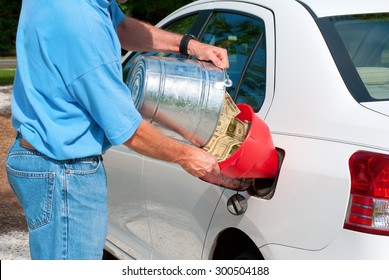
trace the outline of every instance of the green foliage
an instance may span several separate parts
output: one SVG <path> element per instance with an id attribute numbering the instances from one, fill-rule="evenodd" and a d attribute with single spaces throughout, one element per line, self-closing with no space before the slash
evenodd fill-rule
<path id="1" fill-rule="evenodd" d="M 163 1 L 149 0 L 138 1 L 140 0 L 128 0 L 127 3 L 121 4 L 119 5 L 126 14 L 140 20 L 146 21 L 152 24 L 156 24 L 157 23 L 166 16 L 175 10 L 191 2 L 190 0 L 167 0 Z M 22 0 L 0 0 L 0 56 L 9 55 L 15 55 L 15 43 L 17 26 Z"/>
<path id="2" fill-rule="evenodd" d="M 389 13 L 377 13 L 375 14 L 370 14 L 360 15 L 350 16 L 352 17 L 360 20 L 375 21 L 389 21 Z"/>
<path id="3" fill-rule="evenodd" d="M 15 43 L 17 26 L 21 5 L 21 0 L 0 0 L 0 55 L 10 55 L 14 54 L 15 50 Z"/>
<path id="4" fill-rule="evenodd" d="M 0 70 L 0 86 L 9 85 L 10 85 L 13 83 L 15 72 L 15 67 L 2 67 L 1 65 Z"/>
<path id="5" fill-rule="evenodd" d="M 150 0 L 145 0 L 141 1 L 137 0 L 129 0 L 125 3 L 120 5 L 123 11 L 128 15 L 137 19 L 142 20 L 148 22 L 152 24 L 156 24 L 157 23 L 169 14 L 175 10 L 193 1 L 187 0 L 166 0 L 162 1 Z"/>

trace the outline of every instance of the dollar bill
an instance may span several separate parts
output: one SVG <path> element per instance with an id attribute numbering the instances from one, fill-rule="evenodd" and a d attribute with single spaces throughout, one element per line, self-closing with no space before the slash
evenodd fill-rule
<path id="1" fill-rule="evenodd" d="M 235 117 L 241 112 L 227 92 L 225 94 L 225 100 L 218 122 L 217 126 L 213 135 L 210 140 L 203 148 L 206 151 L 210 153 L 216 157 L 219 162 L 226 160 L 230 156 L 238 149 L 244 140 L 248 132 L 250 123 L 246 121 L 241 121 Z"/>
<path id="2" fill-rule="evenodd" d="M 222 135 L 224 136 L 217 137 L 208 151 L 218 159 L 218 161 L 223 161 L 229 157 L 231 153 L 231 151 L 236 151 L 236 149 L 240 146 L 242 142 L 231 137 L 227 135 Z"/>
<path id="3" fill-rule="evenodd" d="M 233 119 L 233 117 L 225 114 L 223 113 L 221 113 L 217 126 L 214 133 L 214 136 L 218 137 L 226 134 L 229 126 L 231 122 Z"/>
<path id="4" fill-rule="evenodd" d="M 237 116 L 240 112 L 239 108 L 237 107 L 235 103 L 227 92 L 225 92 L 225 96 L 222 112 L 223 113 L 226 115 L 233 117 Z"/>
<path id="5" fill-rule="evenodd" d="M 215 135 L 213 135 L 211 139 L 209 141 L 204 147 L 203 145 L 203 149 L 206 151 L 211 151 L 209 150 L 213 149 L 214 146 L 217 145 L 217 140 L 218 142 L 219 137 Z"/>
<path id="6" fill-rule="evenodd" d="M 227 129 L 226 134 L 227 135 L 236 139 L 242 142 L 245 138 L 247 134 L 248 126 L 248 122 L 245 122 L 240 120 L 236 118 L 232 119 Z"/>

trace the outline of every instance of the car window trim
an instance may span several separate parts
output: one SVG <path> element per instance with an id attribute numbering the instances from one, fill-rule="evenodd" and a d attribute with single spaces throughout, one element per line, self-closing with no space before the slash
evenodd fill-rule
<path id="1" fill-rule="evenodd" d="M 243 80 L 245 76 L 244 74 L 246 73 L 251 61 L 257 50 L 263 38 L 264 35 L 266 39 L 266 31 L 263 31 L 261 35 L 258 38 L 253 47 L 252 51 L 248 57 L 248 58 L 242 70 L 242 74 L 239 79 L 237 84 L 236 89 L 234 93 L 233 100 L 236 101 L 238 97 L 238 94 L 243 82 Z M 265 58 L 267 55 L 267 50 L 266 48 Z M 261 108 L 260 109 L 256 111 L 255 110 L 256 114 Z M 266 69 L 267 67 L 267 60 L 266 62 Z M 265 95 L 267 94 L 265 91 Z M 261 107 L 262 107 L 263 103 L 262 103 Z"/>
<path id="2" fill-rule="evenodd" d="M 211 19 L 213 14 L 216 13 L 225 13 L 239 15 L 247 17 L 262 20 L 266 25 L 266 22 L 260 17 L 247 13 L 238 11 L 234 11 L 229 9 L 225 9 L 215 8 L 216 9 L 211 9 L 203 10 L 207 15 L 207 20 L 202 23 L 201 28 L 196 27 L 198 28 L 196 33 L 190 33 L 192 34 L 199 38 L 202 34 L 205 28 Z M 232 96 L 231 97 L 235 102 L 237 98 L 239 90 L 243 82 L 243 79 L 245 75 L 243 73 L 245 73 L 249 65 L 251 60 L 255 53 L 262 39 L 264 34 L 262 33 L 258 38 L 254 45 L 252 50 L 242 69 L 242 73 L 238 79 L 237 84 L 234 91 Z M 194 24 L 193 27 L 197 23 L 197 19 Z M 266 38 L 266 34 L 265 32 L 265 36 Z M 205 14 L 204 17 L 202 18 L 205 18 Z"/>
<path id="3" fill-rule="evenodd" d="M 334 61 L 343 80 L 351 95 L 358 103 L 379 101 L 371 97 L 366 88 L 359 75 L 355 66 L 346 49 L 340 36 L 336 30 L 334 25 L 334 21 L 333 17 L 324 17 L 320 18 L 316 18 L 315 20 L 329 49 Z"/>
<path id="4" fill-rule="evenodd" d="M 200 37 L 199 36 L 203 31 L 206 25 L 209 21 L 212 15 L 213 10 L 203 10 L 199 12 L 197 17 L 194 23 L 190 29 L 189 28 L 189 33 L 197 37 L 196 38 Z M 186 17 L 191 14 L 186 14 L 185 17 Z M 171 22 L 168 23 L 171 24 Z"/>

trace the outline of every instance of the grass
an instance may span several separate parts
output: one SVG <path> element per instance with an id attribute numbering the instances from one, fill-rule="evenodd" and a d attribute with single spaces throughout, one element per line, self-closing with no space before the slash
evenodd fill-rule
<path id="1" fill-rule="evenodd" d="M 14 77 L 16 69 L 14 66 L 0 66 L 0 86 L 11 85 L 13 84 Z"/>

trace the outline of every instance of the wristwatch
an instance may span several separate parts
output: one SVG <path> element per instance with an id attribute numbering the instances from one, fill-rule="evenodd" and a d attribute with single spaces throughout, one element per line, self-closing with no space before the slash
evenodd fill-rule
<path id="1" fill-rule="evenodd" d="M 179 51 L 181 55 L 189 56 L 188 55 L 188 44 L 191 39 L 195 39 L 196 41 L 196 37 L 194 35 L 190 34 L 185 34 L 182 38 L 180 42 Z"/>

